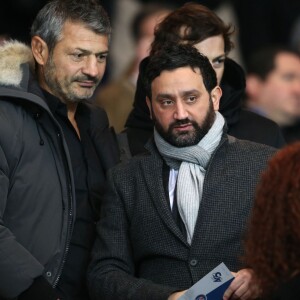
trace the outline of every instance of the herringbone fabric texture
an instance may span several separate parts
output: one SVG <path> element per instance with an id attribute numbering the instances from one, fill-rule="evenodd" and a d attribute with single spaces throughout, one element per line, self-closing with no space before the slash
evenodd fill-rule
<path id="1" fill-rule="evenodd" d="M 188 288 L 221 262 L 225 263 L 231 271 L 237 271 L 241 267 L 240 258 L 242 251 L 242 241 L 247 222 L 251 209 L 256 185 L 268 159 L 276 150 L 262 145 L 240 140 L 229 139 L 224 135 L 219 147 L 213 155 L 208 166 L 204 182 L 202 199 L 196 224 L 192 243 L 189 245 L 174 220 L 163 185 L 163 161 L 153 143 L 147 145 L 151 154 L 134 158 L 128 163 L 115 168 L 109 173 L 110 192 L 102 206 L 102 216 L 98 226 L 98 235 L 88 276 L 89 288 L 93 299 L 107 300 L 111 299 L 154 300 L 166 300 L 171 292 Z"/>

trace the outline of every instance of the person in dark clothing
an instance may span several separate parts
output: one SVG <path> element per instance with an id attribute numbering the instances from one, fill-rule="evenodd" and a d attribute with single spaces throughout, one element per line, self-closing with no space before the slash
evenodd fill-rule
<path id="1" fill-rule="evenodd" d="M 91 248 L 95 238 L 95 224 L 99 217 L 99 209 L 106 186 L 106 171 L 118 162 L 118 152 L 115 137 L 109 128 L 106 113 L 88 102 L 105 72 L 108 43 L 111 30 L 109 18 L 101 6 L 92 1 L 54 0 L 43 7 L 34 20 L 31 31 L 31 49 L 23 43 L 11 40 L 0 47 L 0 216 L 0 299 L 84 300 L 89 299 L 85 284 L 85 276 Z"/>
<path id="2" fill-rule="evenodd" d="M 180 43 L 184 42 L 194 46 L 201 52 L 208 57 L 217 74 L 218 81 L 223 91 L 223 95 L 220 102 L 220 112 L 225 118 L 228 128 L 228 134 L 232 135 L 240 139 L 245 139 L 279 148 L 285 143 L 277 124 L 267 119 L 256 114 L 242 109 L 242 99 L 244 95 L 245 83 L 244 73 L 240 66 L 230 59 L 227 56 L 232 46 L 230 39 L 232 31 L 231 27 L 226 25 L 216 14 L 204 6 L 197 4 L 189 3 L 176 10 L 167 16 L 159 25 L 155 33 L 155 39 L 152 45 L 152 53 L 156 52 L 167 43 Z M 145 100 L 146 96 L 143 84 L 143 74 L 147 65 L 148 59 L 146 58 L 140 65 L 140 69 L 133 109 L 127 120 L 126 124 L 129 147 L 129 153 L 134 155 L 144 151 L 143 147 L 145 142 L 152 135 L 153 123 L 150 118 L 148 109 Z M 121 145 L 125 140 L 124 135 L 118 138 L 121 140 Z M 126 152 L 126 143 L 124 147 L 121 146 L 122 150 Z"/>
<path id="3" fill-rule="evenodd" d="M 253 271 L 239 261 L 243 251 L 243 236 L 251 209 L 255 188 L 261 172 L 276 149 L 260 144 L 237 139 L 226 134 L 224 117 L 218 112 L 221 90 L 217 83 L 216 75 L 208 59 L 190 45 L 172 44 L 165 47 L 151 56 L 146 72 L 147 102 L 155 123 L 154 136 L 147 145 L 148 153 L 136 157 L 111 169 L 108 177 L 109 189 L 102 206 L 100 220 L 97 226 L 97 236 L 88 273 L 88 286 L 93 300 L 138 300 L 176 300 L 189 288 L 220 263 L 224 262 L 232 272 L 236 272 L 233 280 L 222 296 L 222 300 L 237 299 L 250 300 L 258 298 L 258 291 L 253 275 Z"/>

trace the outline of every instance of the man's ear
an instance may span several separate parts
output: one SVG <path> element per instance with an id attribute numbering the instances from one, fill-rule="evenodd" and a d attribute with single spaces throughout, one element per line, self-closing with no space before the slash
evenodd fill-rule
<path id="1" fill-rule="evenodd" d="M 218 112 L 219 108 L 220 99 L 222 95 L 222 91 L 220 87 L 218 86 L 216 86 L 211 92 L 211 98 L 213 103 L 213 107 L 216 112 L 217 110 Z"/>
<path id="2" fill-rule="evenodd" d="M 150 116 L 151 120 L 152 118 L 152 110 L 151 101 L 147 95 L 146 98 L 146 102 L 149 110 Z"/>
<path id="3" fill-rule="evenodd" d="M 49 52 L 48 47 L 44 40 L 42 39 L 38 36 L 33 36 L 31 42 L 31 47 L 33 55 L 36 61 L 39 65 L 45 65 L 47 61 L 49 56 Z"/>

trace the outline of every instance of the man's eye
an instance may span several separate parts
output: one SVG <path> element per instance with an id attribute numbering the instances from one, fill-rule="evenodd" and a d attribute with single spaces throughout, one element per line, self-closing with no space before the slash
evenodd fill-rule
<path id="1" fill-rule="evenodd" d="M 168 106 L 172 105 L 173 101 L 171 100 L 166 99 L 166 100 L 161 101 L 162 105 L 164 106 Z"/>
<path id="2" fill-rule="evenodd" d="M 190 96 L 187 98 L 187 102 L 195 102 L 197 98 L 195 97 L 197 96 Z"/>
<path id="3" fill-rule="evenodd" d="M 225 59 L 226 58 L 220 58 L 216 60 L 214 60 L 212 64 L 214 68 L 222 67 L 224 65 Z"/>
<path id="4" fill-rule="evenodd" d="M 75 60 L 81 60 L 83 58 L 83 54 L 81 53 L 73 53 L 72 55 Z"/>
<path id="5" fill-rule="evenodd" d="M 97 58 L 99 62 L 105 62 L 107 58 L 107 54 L 100 54 L 102 55 L 98 55 Z"/>

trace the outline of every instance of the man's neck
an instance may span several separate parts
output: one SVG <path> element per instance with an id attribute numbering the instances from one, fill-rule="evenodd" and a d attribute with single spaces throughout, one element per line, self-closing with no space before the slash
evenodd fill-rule
<path id="1" fill-rule="evenodd" d="M 293 117 L 291 115 L 285 114 L 281 111 L 276 110 L 267 106 L 266 107 L 255 105 L 256 104 L 250 102 L 248 106 L 250 110 L 271 120 L 278 124 L 278 126 L 283 127 L 288 126 L 292 126 L 298 122 L 299 118 Z"/>
<path id="2" fill-rule="evenodd" d="M 78 104 L 79 103 L 70 102 L 60 98 L 60 97 L 51 92 L 47 85 L 44 84 L 40 82 L 40 87 L 44 90 L 49 94 L 50 94 L 60 101 L 61 102 L 65 104 L 67 109 L 67 116 L 69 120 L 74 128 L 79 138 L 80 138 L 80 134 L 75 117 Z"/>

